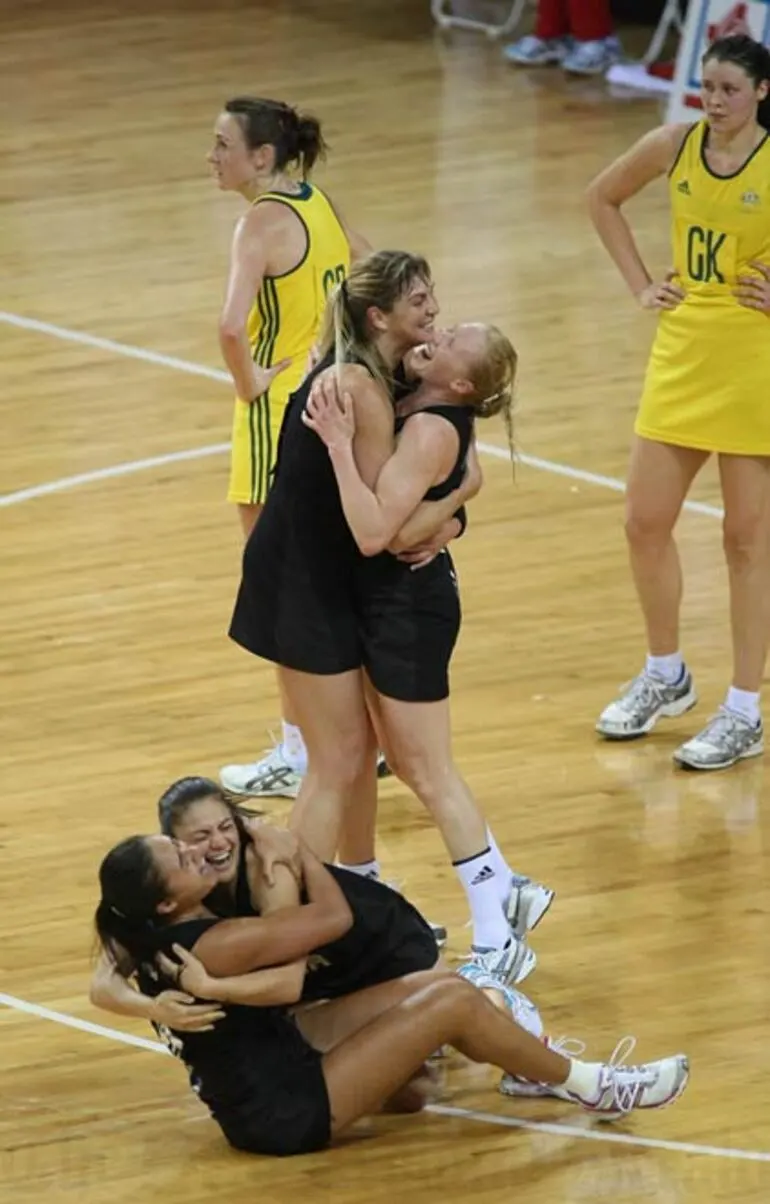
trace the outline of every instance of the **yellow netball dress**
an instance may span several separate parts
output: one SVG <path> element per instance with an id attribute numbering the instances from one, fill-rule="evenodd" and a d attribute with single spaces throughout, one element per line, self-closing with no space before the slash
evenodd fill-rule
<path id="1" fill-rule="evenodd" d="M 765 138 L 736 174 L 717 176 L 706 163 L 707 122 L 692 126 L 670 175 L 673 257 L 678 283 L 686 291 L 686 298 L 675 310 L 661 312 L 648 367 L 635 431 L 644 438 L 695 449 L 741 455 L 770 456 L 770 318 L 764 313 L 741 306 L 733 294 L 739 274 L 758 275 L 748 264 L 752 259 L 770 265 L 770 139 Z"/>
<path id="2" fill-rule="evenodd" d="M 306 229 L 307 247 L 302 263 L 282 276 L 265 276 L 248 319 L 248 336 L 255 362 L 261 367 L 269 367 L 284 358 L 291 358 L 291 366 L 276 377 L 267 393 L 251 404 L 236 399 L 232 435 L 231 466 L 228 500 L 240 503 L 265 503 L 273 470 L 279 430 L 288 398 L 304 377 L 309 353 L 316 337 L 328 293 L 349 274 L 350 252 L 347 238 L 327 197 L 316 187 L 303 183 L 298 194 L 270 192 L 261 196 L 255 203 L 280 202 L 294 211 Z"/>

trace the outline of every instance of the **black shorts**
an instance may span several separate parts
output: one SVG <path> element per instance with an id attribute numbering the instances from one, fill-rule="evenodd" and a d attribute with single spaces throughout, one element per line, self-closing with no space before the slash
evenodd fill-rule
<path id="1" fill-rule="evenodd" d="M 341 939 L 317 950 L 310 956 L 302 996 L 303 1003 L 336 998 L 413 973 L 434 968 L 439 955 L 434 934 L 421 913 L 398 892 L 378 881 L 366 878 L 335 866 L 327 866 L 345 895 L 353 914 L 353 926 Z"/>
<path id="2" fill-rule="evenodd" d="M 330 1144 L 332 1123 L 330 1102 L 323 1072 L 322 1055 L 309 1044 L 292 1022 L 287 1019 L 296 1034 L 293 1040 L 276 1042 L 272 1057 L 261 1059 L 258 1069 L 261 1087 L 241 1103 L 221 1109 L 209 1104 L 214 1117 L 231 1146 L 242 1151 L 270 1156 L 289 1156 L 314 1152 L 323 1149 Z"/>
<path id="3" fill-rule="evenodd" d="M 387 553 L 359 566 L 356 575 L 356 606 L 363 649 L 363 664 L 374 687 L 383 696 L 407 702 L 432 702 L 449 697 L 449 665 L 461 625 L 461 607 L 453 562 L 447 552 L 442 552 L 427 566 L 413 571 Z"/>

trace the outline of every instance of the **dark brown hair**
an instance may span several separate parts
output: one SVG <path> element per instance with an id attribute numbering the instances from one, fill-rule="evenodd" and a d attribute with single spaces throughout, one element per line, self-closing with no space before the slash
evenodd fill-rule
<path id="1" fill-rule="evenodd" d="M 279 171 L 292 164 L 298 164 L 303 179 L 305 179 L 318 159 L 325 155 L 327 147 L 322 135 L 319 121 L 314 117 L 303 114 L 283 102 L 255 97 L 242 96 L 228 100 L 224 106 L 224 111 L 234 116 L 241 127 L 248 147 L 253 150 L 266 145 L 273 146 L 275 153 L 274 170 Z"/>

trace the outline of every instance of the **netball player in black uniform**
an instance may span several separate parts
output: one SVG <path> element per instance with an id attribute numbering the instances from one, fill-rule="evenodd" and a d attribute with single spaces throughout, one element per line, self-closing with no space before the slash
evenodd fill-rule
<path id="1" fill-rule="evenodd" d="M 302 711 L 301 725 L 309 752 L 309 770 L 292 816 L 292 825 L 326 861 L 334 857 L 346 806 L 366 808 L 369 798 L 362 784 L 372 780 L 372 760 L 377 741 L 371 733 L 360 668 L 379 664 L 377 676 L 385 690 L 394 675 L 409 674 L 409 690 L 394 695 L 414 703 L 443 701 L 446 716 L 447 666 L 459 619 L 458 603 L 447 594 L 452 580 L 443 563 L 412 573 L 389 556 L 375 566 L 375 582 L 355 543 L 343 511 L 334 472 L 323 446 L 303 421 L 304 405 L 323 369 L 322 364 L 290 401 L 284 423 L 275 484 L 261 521 L 245 550 L 243 576 L 230 633 L 244 647 L 281 665 L 285 685 Z M 382 251 L 359 262 L 329 304 L 322 346 L 328 357 L 345 360 L 339 370 L 353 398 L 355 421 L 351 450 L 365 484 L 373 485 L 393 451 L 394 413 L 387 387 L 400 361 L 416 341 L 430 281 L 427 264 L 403 253 Z M 474 927 L 473 954 L 504 981 L 520 981 L 534 967 L 534 956 L 522 939 L 549 907 L 554 892 L 512 872 L 504 861 L 479 810 L 448 757 L 451 774 L 437 760 L 448 748 L 448 732 L 426 730 L 423 713 L 415 711 L 414 739 L 420 751 L 432 740 L 429 774 L 417 774 L 413 757 L 408 782 L 436 818 L 469 901 Z M 471 404 L 505 390 L 512 366 L 484 341 L 483 356 L 477 346 L 454 348 Z M 423 433 L 426 421 L 434 424 L 422 450 L 441 486 L 461 461 L 458 438 L 447 443 L 451 424 L 433 414 L 411 419 Z M 447 520 L 460 500 L 455 490 L 441 500 L 423 503 L 401 531 L 402 545 L 414 536 L 414 524 L 432 506 L 436 523 Z M 419 595 L 428 622 L 419 624 L 421 637 L 408 642 L 410 664 L 398 660 L 405 621 L 415 630 L 415 583 L 423 574 Z M 391 635 L 377 618 L 378 596 L 394 624 Z M 415 360 L 417 372 L 433 371 L 425 354 Z M 409 768 L 401 740 L 400 744 L 402 765 Z M 428 444 L 437 439 L 438 459 Z M 451 462 L 440 472 L 448 451 Z"/>
<path id="2" fill-rule="evenodd" d="M 432 344 L 416 350 L 409 360 L 415 388 L 398 409 L 396 450 L 381 472 L 373 490 L 362 479 L 353 454 L 355 411 L 353 396 L 313 388 L 304 420 L 326 443 L 341 493 L 342 507 L 362 555 L 355 572 L 357 603 L 364 646 L 364 667 L 375 696 L 372 710 L 381 740 L 386 740 L 395 772 L 423 800 L 437 819 L 459 875 L 469 890 L 474 922 L 474 946 L 498 945 L 505 931 L 499 905 L 499 884 L 511 880 L 495 849 L 484 846 L 484 822 L 452 760 L 449 716 L 449 664 L 461 621 L 456 579 L 449 552 L 443 551 L 427 566 L 414 573 L 387 550 L 418 501 L 446 497 L 461 478 L 476 418 L 505 413 L 511 441 L 510 407 L 517 357 L 508 339 L 494 327 L 466 324 L 442 333 Z M 349 390 L 369 384 L 357 371 L 345 368 Z M 539 888 L 540 915 L 546 910 L 553 893 Z M 356 331 L 347 326 L 345 337 L 356 353 Z M 483 873 L 488 866 L 501 869 L 498 883 Z M 349 307 L 340 306 L 339 323 L 344 326 Z"/>
<path id="3" fill-rule="evenodd" d="M 378 983 L 436 966 L 439 955 L 430 925 L 402 895 L 381 883 L 331 865 L 328 869 L 344 895 L 352 916 L 352 925 L 341 939 L 313 950 L 313 956 L 284 967 L 265 983 L 271 1002 L 304 1003 L 343 996 Z M 285 864 L 275 864 L 269 875 L 264 872 L 264 858 L 290 860 L 287 848 L 296 847 L 296 840 L 265 824 L 250 825 L 227 799 L 217 784 L 200 776 L 180 779 L 165 791 L 158 804 L 161 832 L 200 850 L 210 868 L 212 891 L 206 905 L 220 917 L 266 914 L 301 902 L 297 879 Z M 108 1011 L 156 1020 L 154 1000 L 134 990 L 127 980 L 132 977 L 132 967 L 103 957 L 97 965 L 91 991 L 92 1002 Z M 280 847 L 281 836 L 291 841 Z M 184 1020 L 184 1006 L 177 1015 Z"/>
<path id="4" fill-rule="evenodd" d="M 676 1099 L 687 1085 L 688 1063 L 682 1055 L 640 1067 L 628 1068 L 570 1060 L 553 1051 L 488 1002 L 480 992 L 453 974 L 430 971 L 359 992 L 355 1025 L 324 1054 L 306 1040 L 284 1008 L 245 1008 L 234 1002 L 225 1006 L 226 1017 L 209 1032 L 166 1034 L 170 1047 L 186 1062 L 193 1086 L 233 1146 L 256 1153 L 290 1155 L 321 1149 L 359 1117 L 383 1110 L 416 1077 L 427 1059 L 438 1047 L 449 1043 L 473 1061 L 497 1064 L 507 1073 L 554 1085 L 564 1098 L 610 1117 L 637 1107 L 659 1107 Z M 235 978 L 243 987 L 253 969 L 306 955 L 322 936 L 329 940 L 343 935 L 353 919 L 334 878 L 304 849 L 300 852 L 309 903 L 266 918 L 219 919 L 204 905 L 211 888 L 211 871 L 201 853 L 163 836 L 128 838 L 110 852 L 100 866 L 101 897 L 94 921 L 104 949 L 118 953 L 123 949 L 142 970 L 145 989 L 153 993 L 165 985 L 155 963 L 158 952 L 173 955 L 174 944 L 191 950 L 213 976 Z"/>

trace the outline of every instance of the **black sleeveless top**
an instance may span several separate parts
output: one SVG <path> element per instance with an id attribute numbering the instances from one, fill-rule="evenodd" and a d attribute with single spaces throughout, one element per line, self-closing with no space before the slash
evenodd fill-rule
<path id="1" fill-rule="evenodd" d="M 424 413 L 435 414 L 443 418 L 453 426 L 458 434 L 459 446 L 454 466 L 445 480 L 431 487 L 425 494 L 423 500 L 428 501 L 441 500 L 461 485 L 464 476 L 468 451 L 474 430 L 474 409 L 470 407 L 461 407 L 438 404 L 414 411 L 408 415 L 397 417 L 395 427 L 396 433 L 400 432 L 413 414 Z"/>
<path id="2" fill-rule="evenodd" d="M 284 1007 L 256 1007 L 228 1004 L 223 1008 L 224 1016 L 209 1032 L 182 1032 L 155 1025 L 156 1032 L 169 1050 L 183 1061 L 188 1071 L 192 1087 L 215 1116 L 228 1114 L 265 1091 L 280 1073 L 282 1061 L 288 1057 L 316 1059 L 318 1055 L 310 1049 Z M 191 951 L 205 931 L 220 921 L 213 918 L 201 918 L 158 929 L 155 946 L 174 960 L 172 948 L 174 942 Z M 153 997 L 172 985 L 150 966 L 143 966 L 137 975 L 141 991 Z"/>
<path id="3" fill-rule="evenodd" d="M 308 958 L 301 1000 L 307 1002 L 339 997 L 388 978 L 378 972 L 392 954 L 393 946 L 406 939 L 416 942 L 426 937 L 431 950 L 435 942 L 431 930 L 419 912 L 401 895 L 383 883 L 327 863 L 325 867 L 336 881 L 351 909 L 353 920 L 351 928 L 340 938 L 316 949 Z M 255 916 L 259 914 L 252 905 L 245 854 L 242 848 L 233 898 L 227 900 L 224 895 L 207 897 L 206 904 L 220 916 Z M 308 902 L 304 891 L 299 902 Z"/>

